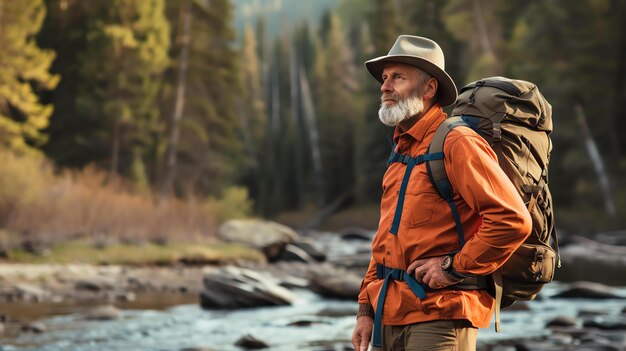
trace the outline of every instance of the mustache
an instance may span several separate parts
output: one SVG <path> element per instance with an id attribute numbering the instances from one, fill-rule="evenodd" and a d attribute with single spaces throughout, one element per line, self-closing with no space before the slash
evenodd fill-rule
<path id="1" fill-rule="evenodd" d="M 396 101 L 399 102 L 403 100 L 401 95 L 390 93 L 383 93 L 381 96 L 381 103 L 382 103 L 386 100 L 387 100 L 391 99 Z"/>

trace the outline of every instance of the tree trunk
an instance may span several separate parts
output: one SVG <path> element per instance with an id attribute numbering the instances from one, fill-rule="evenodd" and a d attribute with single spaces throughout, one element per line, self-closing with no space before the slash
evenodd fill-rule
<path id="1" fill-rule="evenodd" d="M 299 72 L 300 80 L 300 86 L 302 97 L 304 117 L 311 147 L 311 153 L 315 175 L 315 188 L 317 206 L 321 208 L 324 203 L 323 178 L 321 156 L 319 141 L 319 136 L 315 119 L 315 113 L 311 91 L 304 69 L 301 67 Z"/>
<path id="2" fill-rule="evenodd" d="M 473 16 L 478 30 L 477 34 L 480 40 L 481 47 L 483 52 L 487 55 L 495 58 L 496 56 L 490 41 L 488 33 L 486 24 L 484 18 L 482 14 L 483 9 L 482 7 L 481 0 L 472 0 L 472 4 Z"/>
<path id="3" fill-rule="evenodd" d="M 298 79 L 299 79 L 298 73 L 299 67 L 297 53 L 292 42 L 290 46 L 290 79 L 291 101 L 292 114 L 294 129 L 294 134 L 295 138 L 294 143 L 295 165 L 295 185 L 296 183 L 295 205 L 296 209 L 300 209 L 302 205 L 303 191 L 303 184 L 304 170 L 302 150 L 302 143 L 299 138 L 301 134 L 300 115 L 300 99 Z"/>
<path id="4" fill-rule="evenodd" d="M 270 121 L 270 127 L 269 142 L 270 146 L 269 155 L 269 166 L 268 170 L 272 173 L 269 174 L 271 187 L 271 196 L 270 200 L 272 204 L 278 208 L 282 207 L 284 202 L 281 196 L 281 191 L 282 180 L 285 174 L 285 169 L 279 167 L 281 164 L 279 156 L 280 144 L 278 141 L 281 136 L 282 127 L 281 122 L 280 75 L 279 74 L 278 60 L 276 58 L 273 65 L 271 81 L 271 97 L 272 105 Z M 270 213 L 275 213 L 275 209 L 269 208 Z"/>
<path id="5" fill-rule="evenodd" d="M 182 47 L 179 61 L 178 80 L 174 112 L 171 119 L 170 142 L 166 162 L 166 168 L 161 191 L 161 201 L 166 203 L 168 199 L 174 179 L 177 161 L 177 151 L 180 134 L 180 122 L 183 116 L 183 112 L 185 103 L 186 79 L 186 75 L 188 64 L 189 47 L 190 43 L 191 13 L 191 0 L 185 0 L 181 9 L 183 28 L 180 39 Z"/>
<path id="6" fill-rule="evenodd" d="M 116 118 L 113 128 L 112 154 L 111 155 L 111 167 L 110 171 L 112 176 L 117 175 L 118 173 L 119 158 L 119 154 L 121 134 L 121 122 L 119 118 Z"/>
<path id="7" fill-rule="evenodd" d="M 606 210 L 612 219 L 616 220 L 616 211 L 612 195 L 609 177 L 607 173 L 600 153 L 588 127 L 585 114 L 582 106 L 580 103 L 576 103 L 575 108 L 576 117 L 580 127 L 583 136 L 585 140 L 585 145 L 597 176 L 603 196 Z"/>
<path id="8" fill-rule="evenodd" d="M 621 34 L 617 36 L 617 57 L 615 61 L 617 65 L 615 77 L 614 103 L 613 110 L 614 108 L 612 124 L 616 127 L 611 131 L 611 142 L 615 151 L 617 160 L 621 160 L 622 155 L 626 155 L 626 138 L 620 138 L 620 131 L 626 130 L 626 122 L 623 115 L 623 103 L 626 99 L 626 21 L 620 19 L 619 24 Z M 618 18 L 622 19 L 626 18 L 626 4 L 623 0 L 618 2 L 618 10 L 620 14 Z M 620 167 L 619 172 L 624 171 Z"/>

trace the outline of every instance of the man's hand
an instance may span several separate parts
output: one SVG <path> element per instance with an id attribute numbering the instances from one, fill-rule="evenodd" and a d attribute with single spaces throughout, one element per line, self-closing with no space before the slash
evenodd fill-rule
<path id="1" fill-rule="evenodd" d="M 441 289 L 447 286 L 452 285 L 459 282 L 450 279 L 444 272 L 441 266 L 441 262 L 445 256 L 431 258 L 419 259 L 410 264 L 407 270 L 407 274 L 413 274 L 418 282 L 425 284 L 434 289 Z"/>
<path id="2" fill-rule="evenodd" d="M 374 319 L 368 316 L 359 316 L 352 336 L 352 343 L 355 351 L 367 351 L 372 334 Z"/>

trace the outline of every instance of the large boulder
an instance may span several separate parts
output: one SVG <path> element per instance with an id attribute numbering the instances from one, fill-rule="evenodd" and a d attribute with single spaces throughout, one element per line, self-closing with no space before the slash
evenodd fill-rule
<path id="1" fill-rule="evenodd" d="M 624 297 L 615 293 L 615 290 L 607 286 L 602 284 L 584 281 L 573 283 L 570 286 L 562 291 L 552 296 L 552 298 L 573 298 L 596 299 L 624 299 Z"/>
<path id="2" fill-rule="evenodd" d="M 370 243 L 375 235 L 375 231 L 363 228 L 357 227 L 348 227 L 338 231 L 343 240 L 357 240 L 364 241 Z"/>
<path id="3" fill-rule="evenodd" d="M 268 274 L 242 268 L 231 266 L 216 269 L 207 273 L 203 278 L 204 289 L 200 294 L 200 303 L 202 307 L 207 309 L 238 308 L 291 304 L 294 299 L 293 294 L 287 289 L 277 284 L 274 278 Z"/>
<path id="4" fill-rule="evenodd" d="M 283 261 L 293 261 L 307 263 L 316 263 L 315 259 L 309 255 L 306 251 L 295 245 L 291 244 L 287 244 L 283 252 L 279 255 L 278 260 Z"/>
<path id="5" fill-rule="evenodd" d="M 314 240 L 310 238 L 303 238 L 291 244 L 299 248 L 305 252 L 316 261 L 321 262 L 325 261 L 327 256 L 326 253 L 320 250 Z"/>
<path id="6" fill-rule="evenodd" d="M 363 276 L 341 268 L 330 265 L 320 265 L 318 269 L 310 271 L 310 276 L 309 283 L 312 290 L 321 295 L 327 297 L 343 299 L 356 299 L 360 290 L 361 282 Z"/>
<path id="7" fill-rule="evenodd" d="M 578 281 L 582 277 L 590 281 L 611 285 L 616 285 L 620 286 L 624 285 L 626 274 L 626 246 L 622 246 L 605 243 L 580 236 L 574 236 L 570 238 L 570 244 L 560 249 L 560 255 L 562 262 L 562 268 L 557 269 L 555 279 L 561 281 Z"/>
<path id="8" fill-rule="evenodd" d="M 298 239 L 298 234 L 292 229 L 284 225 L 271 221 L 252 219 L 247 220 L 230 220 L 223 224 L 218 230 L 218 234 L 221 239 L 228 242 L 240 243 L 259 250 L 263 252 L 269 261 L 276 261 L 284 250 L 286 245 L 295 241 Z"/>

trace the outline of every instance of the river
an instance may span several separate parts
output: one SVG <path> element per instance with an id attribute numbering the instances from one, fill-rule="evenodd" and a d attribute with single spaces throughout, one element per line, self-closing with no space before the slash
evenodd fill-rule
<path id="1" fill-rule="evenodd" d="M 214 350 L 231 351 L 242 350 L 234 344 L 244 335 L 251 335 L 271 345 L 266 350 L 286 351 L 301 350 L 347 350 L 355 320 L 356 306 L 354 302 L 324 299 L 306 290 L 301 290 L 293 305 L 288 306 L 222 311 L 202 310 L 194 301 L 167 301 L 160 299 L 140 299 L 135 303 L 117 306 L 123 308 L 122 318 L 110 321 L 87 321 L 80 317 L 86 306 L 62 306 L 42 305 L 37 312 L 44 318 L 38 320 L 47 328 L 46 332 L 38 334 L 21 334 L 14 338 L 4 337 L 0 350 L 41 351 L 92 351 L 115 350 L 177 351 L 187 348 L 205 348 Z M 551 297 L 565 286 L 555 281 L 542 292 L 543 299 L 529 303 L 530 311 L 502 311 L 503 333 L 496 334 L 493 327 L 479 331 L 479 343 L 492 342 L 501 339 L 528 338 L 546 334 L 546 322 L 558 316 L 576 317 L 585 313 L 603 314 L 608 317 L 621 314 L 626 305 L 626 300 L 551 299 Z M 616 289 L 617 294 L 626 297 L 626 287 Z M 35 308 L 39 305 L 29 305 Z"/>

